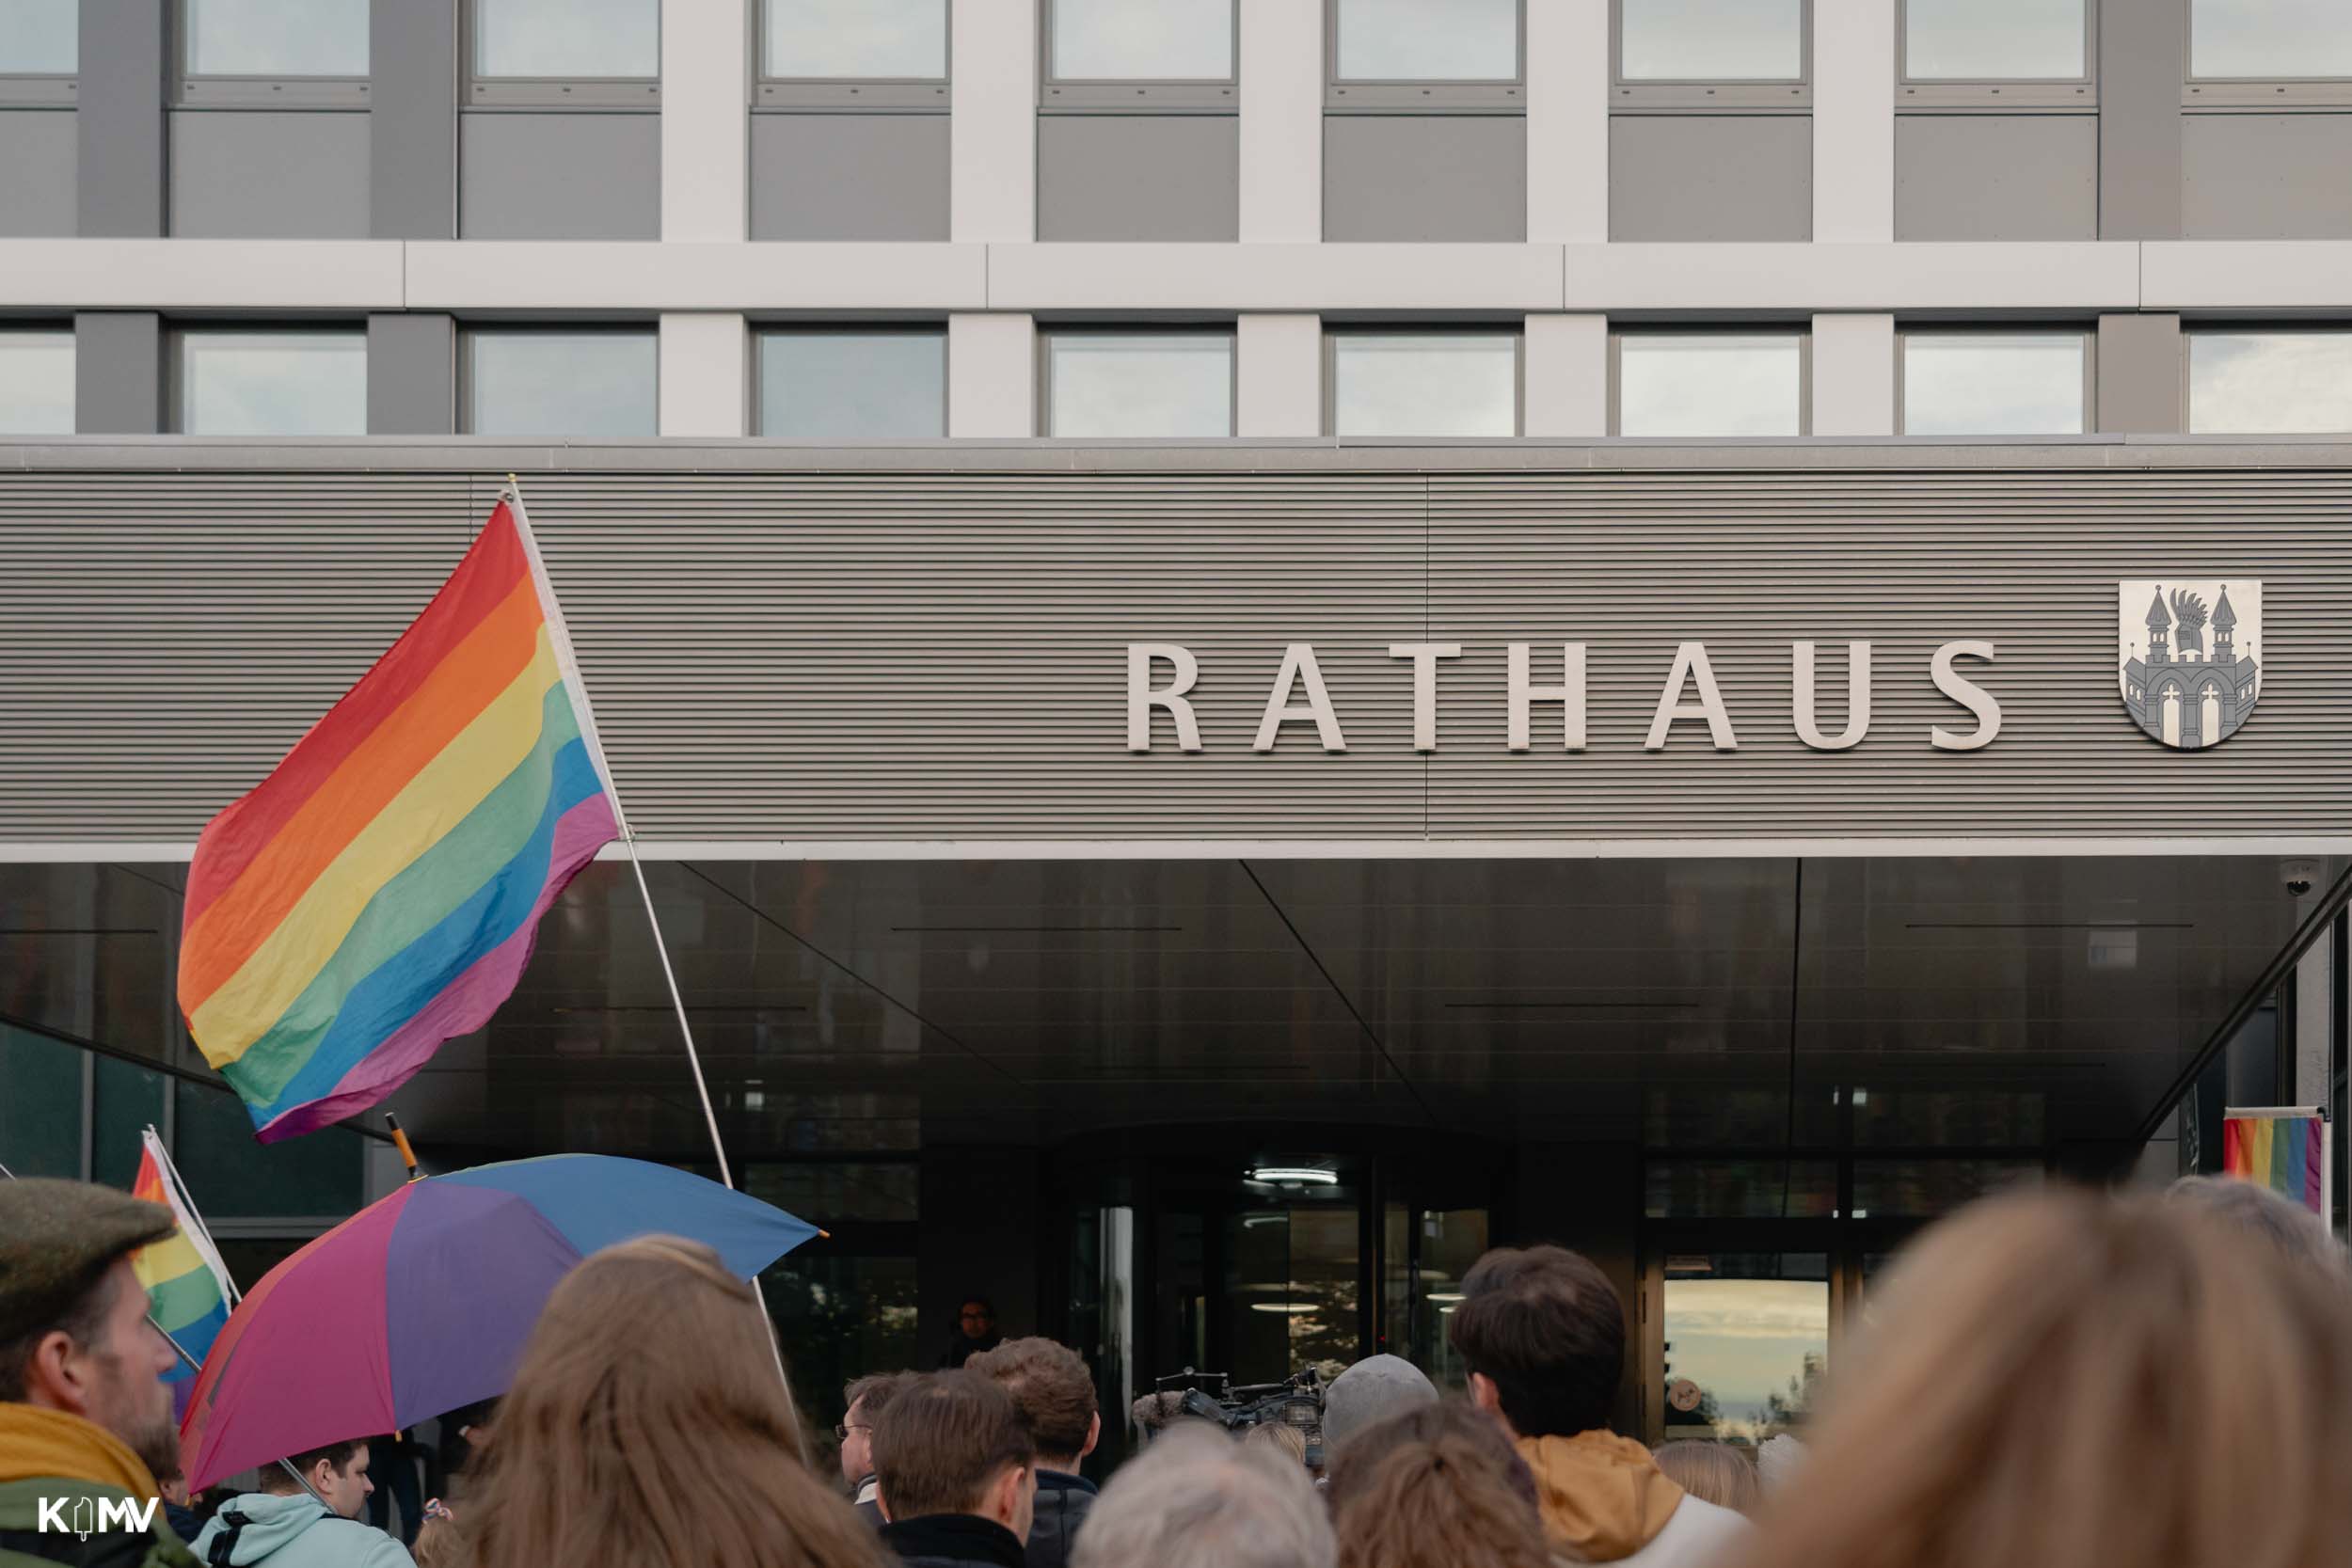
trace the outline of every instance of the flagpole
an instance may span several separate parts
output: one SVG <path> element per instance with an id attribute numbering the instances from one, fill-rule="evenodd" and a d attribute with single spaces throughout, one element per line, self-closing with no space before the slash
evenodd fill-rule
<path id="1" fill-rule="evenodd" d="M 713 1102 L 637 846 L 601 744 L 580 669 L 551 581 L 529 522 L 516 476 L 510 473 L 501 494 L 511 510 L 547 618 L 551 645 L 558 666 L 578 711 L 583 741 L 611 804 L 647 919 L 695 1086 L 723 1185 L 735 1188 Z M 791 1436 L 796 1454 L 805 1464 L 807 1457 L 793 1391 L 757 1275 L 749 1279 L 767 1331 L 772 1356 L 791 1416 Z"/>
<path id="2" fill-rule="evenodd" d="M 241 1303 L 242 1295 L 219 1253 L 217 1247 L 169 1152 L 151 1123 L 145 1130 L 151 1141 L 149 1146 L 157 1156 L 160 1172 L 175 1192 L 189 1219 L 193 1222 L 198 1234 L 191 1240 L 224 1288 L 231 1309 Z"/>

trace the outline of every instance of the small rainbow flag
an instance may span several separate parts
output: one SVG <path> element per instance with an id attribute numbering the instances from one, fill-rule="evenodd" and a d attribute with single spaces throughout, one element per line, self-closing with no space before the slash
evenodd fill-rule
<path id="1" fill-rule="evenodd" d="M 2225 1115 L 2223 1125 L 2223 1166 L 2225 1175 L 2264 1185 L 2325 1217 L 2328 1213 L 2326 1121 L 2317 1115 Z"/>
<path id="2" fill-rule="evenodd" d="M 483 1026 L 513 990 L 532 951 L 538 921 L 576 872 L 620 832 L 614 800 L 563 622 L 517 498 L 509 494 L 424 612 L 253 791 L 228 807 L 201 833 L 189 869 L 177 991 L 197 1046 L 244 1099 L 263 1143 L 310 1131 L 377 1103 L 413 1075 L 445 1039 Z"/>
<path id="3" fill-rule="evenodd" d="M 132 1188 L 133 1196 L 170 1207 L 181 1227 L 173 1235 L 139 1249 L 132 1255 L 133 1269 L 149 1298 L 151 1316 L 170 1338 L 200 1366 L 230 1315 L 228 1272 L 166 1172 L 167 1158 L 153 1131 L 143 1133 L 144 1153 Z M 182 1361 L 165 1378 L 173 1387 L 175 1419 L 184 1414 L 199 1370 Z"/>

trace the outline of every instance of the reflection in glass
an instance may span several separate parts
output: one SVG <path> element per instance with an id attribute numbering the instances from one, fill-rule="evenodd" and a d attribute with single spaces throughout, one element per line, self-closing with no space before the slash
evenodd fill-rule
<path id="1" fill-rule="evenodd" d="M 190 331 L 180 341 L 180 431 L 192 435 L 358 436 L 366 432 L 366 340 L 364 332 Z"/>
<path id="2" fill-rule="evenodd" d="M 657 339 L 653 331 L 548 331 L 484 329 L 470 335 L 469 433 L 503 436 L 626 436 L 656 435 Z"/>
<path id="3" fill-rule="evenodd" d="M 2040 1160 L 1917 1157 L 1899 1160 L 1857 1160 L 1853 1166 L 1852 1216 L 1856 1219 L 1926 1219 L 1938 1217 L 1977 1199 L 2002 1191 L 2040 1184 L 2044 1173 Z"/>
<path id="4" fill-rule="evenodd" d="M 842 1391 L 848 1383 L 865 1374 L 928 1365 L 920 1356 L 915 1259 L 910 1256 L 844 1256 L 838 1247 L 807 1247 L 787 1255 L 760 1275 L 760 1284 L 795 1390 L 807 1401 L 804 1418 L 827 1430 L 843 1416 Z"/>
<path id="5" fill-rule="evenodd" d="M 947 71 L 947 0 L 766 0 L 764 14 L 764 71 L 774 78 L 944 78 Z"/>
<path id="6" fill-rule="evenodd" d="M 1645 1163 L 1645 1216 L 1652 1219 L 1785 1218 L 1832 1218 L 1837 1202 L 1837 1167 L 1835 1161 L 1725 1158 L 1653 1159 Z"/>
<path id="7" fill-rule="evenodd" d="M 1804 76 L 1804 0 L 1621 0 L 1621 78 L 1629 81 L 1793 81 Z"/>
<path id="8" fill-rule="evenodd" d="M 1275 1382 L 1311 1363 L 1336 1362 L 1342 1368 L 1359 1358 L 1360 1348 L 1358 1213 L 1353 1205 L 1266 1207 L 1228 1217 L 1226 1293 L 1233 1357 L 1231 1372 L 1236 1382 Z"/>
<path id="9" fill-rule="evenodd" d="M 38 435 L 72 434 L 75 420 L 75 341 L 72 331 L 0 332 L 0 435 Z"/>
<path id="10" fill-rule="evenodd" d="M 1462 1297 L 1460 1281 L 1488 1244 L 1488 1213 L 1485 1209 L 1423 1210 L 1418 1212 L 1410 1357 L 1445 1394 L 1465 1391 L 1470 1368 L 1461 1363 L 1447 1336 L 1448 1319 Z"/>
<path id="11" fill-rule="evenodd" d="M 2262 333 L 2198 332 L 2188 335 L 2189 367 L 2188 429 L 2192 433 L 2352 433 L 2352 332 Z"/>
<path id="12" fill-rule="evenodd" d="M 1051 75 L 1061 80 L 1226 80 L 1233 76 L 1233 7 L 1231 0 L 1053 0 Z"/>
<path id="13" fill-rule="evenodd" d="M 1218 334 L 1073 333 L 1052 336 L 1048 353 L 1049 404 L 1048 435 L 1073 437 L 1220 437 L 1232 435 L 1232 337 Z"/>
<path id="14" fill-rule="evenodd" d="M 1334 430 L 1339 436 L 1377 437 L 1512 437 L 1518 431 L 1518 337 L 1508 333 L 1347 334 L 1334 337 Z"/>
<path id="15" fill-rule="evenodd" d="M 1519 75 L 1518 0 L 1338 0 L 1337 75 L 1343 81 L 1512 81 Z"/>
<path id="16" fill-rule="evenodd" d="M 1619 373 L 1620 434 L 1629 436 L 1768 436 L 1799 435 L 1802 427 L 1802 344 L 1794 334 L 1720 335 L 1678 333 L 1628 334 L 1621 340 Z"/>
<path id="17" fill-rule="evenodd" d="M 0 1159 L 20 1177 L 37 1176 L 76 1180 L 81 1179 L 81 1106 L 83 1065 L 88 1052 L 36 1033 L 0 1022 L 0 1080 L 8 1092 L 0 1095 Z"/>
<path id="18" fill-rule="evenodd" d="M 480 77 L 556 78 L 646 78 L 660 74 L 660 0 L 474 0 L 474 74 Z"/>
<path id="19" fill-rule="evenodd" d="M 192 73 L 277 77 L 298 76 L 358 77 L 369 73 L 369 0 L 188 0 L 187 70 Z"/>
<path id="20" fill-rule="evenodd" d="M 1905 75 L 1921 80 L 2081 79 L 2086 73 L 2085 0 L 1905 0 Z"/>
<path id="21" fill-rule="evenodd" d="M 78 68 L 78 0 L 0 0 L 0 73 L 72 74 Z"/>
<path id="22" fill-rule="evenodd" d="M 760 344 L 760 435 L 809 439 L 874 439 L 939 437 L 945 430 L 946 339 L 936 330 L 865 332 L 776 331 L 762 334 Z"/>
<path id="23" fill-rule="evenodd" d="M 1698 1254 L 1668 1256 L 1662 1284 L 1664 1358 L 1661 1405 L 1665 1437 L 1711 1439 L 1754 1445 L 1781 1433 L 1802 1431 L 1827 1359 L 1829 1291 L 1825 1254 Z"/>
<path id="24" fill-rule="evenodd" d="M 169 1080 L 162 1072 L 108 1055 L 94 1053 L 91 1085 L 92 1180 L 100 1183 L 128 1190 L 135 1180 L 143 1153 L 142 1133 L 146 1128 L 169 1125 L 165 1107 Z"/>
<path id="25" fill-rule="evenodd" d="M 173 1155 L 184 1181 L 208 1216 L 246 1215 L 326 1218 L 339 1222 L 362 1206 L 366 1137 L 345 1127 L 331 1127 L 273 1145 L 257 1144 L 246 1107 L 225 1087 L 176 1079 Z"/>
<path id="26" fill-rule="evenodd" d="M 2076 435 L 2085 431 L 2085 340 L 2080 333 L 1979 334 L 1914 334 L 1907 335 L 1903 344 L 1903 428 L 1906 435 Z"/>
<path id="27" fill-rule="evenodd" d="M 2196 77 L 2312 78 L 2352 76 L 2352 7 L 2340 0 L 2190 0 L 2190 75 Z"/>

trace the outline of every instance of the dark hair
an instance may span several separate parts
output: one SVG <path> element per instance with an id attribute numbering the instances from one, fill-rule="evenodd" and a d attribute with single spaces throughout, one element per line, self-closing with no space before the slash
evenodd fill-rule
<path id="1" fill-rule="evenodd" d="M 927 1515 L 973 1513 L 981 1505 L 988 1485 L 1008 1466 L 1031 1466 L 1035 1458 L 1035 1445 L 1010 1395 L 990 1379 L 966 1370 L 913 1375 L 892 1398 L 872 1431 L 873 1456 L 882 1501 L 893 1522 Z"/>
<path id="2" fill-rule="evenodd" d="M 66 1306 L 56 1312 L 52 1321 L 0 1345 L 0 1402 L 25 1402 L 29 1387 L 29 1370 L 37 1346 L 51 1333 L 64 1332 L 76 1347 L 86 1349 L 98 1342 L 120 1285 L 112 1266 L 118 1259 L 110 1258 L 89 1271 Z"/>
<path id="3" fill-rule="evenodd" d="M 1469 1270 L 1462 1281 L 1463 1299 L 1449 1318 L 1449 1341 L 1471 1370 L 1493 1381 L 1503 1415 L 1521 1436 L 1567 1435 L 1605 1427 L 1623 1376 L 1626 1319 L 1617 1293 L 1598 1267 L 1581 1255 L 1554 1245 L 1489 1250 Z"/>
<path id="4" fill-rule="evenodd" d="M 863 1402 L 865 1414 L 869 1424 L 879 1416 L 913 1374 L 901 1371 L 867 1374 L 851 1381 L 844 1389 L 844 1412 L 855 1408 Z"/>
<path id="5" fill-rule="evenodd" d="M 970 1357 L 965 1368 L 993 1380 L 1012 1397 L 1041 1456 L 1074 1461 L 1085 1448 L 1098 1410 L 1093 1377 L 1077 1353 L 1047 1338 L 1032 1337 L 1009 1340 L 993 1349 Z"/>
<path id="6" fill-rule="evenodd" d="M 959 1302 L 959 1316 L 962 1307 L 977 1303 L 986 1315 L 993 1320 L 997 1316 L 992 1301 L 987 1296 L 975 1292 L 963 1295 Z"/>
<path id="7" fill-rule="evenodd" d="M 322 1460 L 326 1460 L 337 1474 L 345 1474 L 356 1457 L 368 1447 L 368 1439 L 356 1438 L 325 1445 L 288 1457 L 281 1465 L 265 1466 L 262 1472 L 262 1490 L 275 1494 L 290 1494 L 307 1485 L 310 1472 Z M 304 1479 L 299 1484 L 295 1480 L 296 1474 Z M 291 1466 L 294 1474 L 290 1475 L 285 1466 Z"/>

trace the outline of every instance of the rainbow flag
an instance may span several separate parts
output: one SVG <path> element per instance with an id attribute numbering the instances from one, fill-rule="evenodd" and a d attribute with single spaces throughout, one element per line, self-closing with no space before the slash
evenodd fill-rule
<path id="1" fill-rule="evenodd" d="M 170 1338 L 200 1365 L 227 1322 L 230 1312 L 227 1271 L 172 1182 L 166 1179 L 166 1158 L 153 1131 L 143 1134 L 144 1151 L 132 1189 L 133 1196 L 170 1207 L 181 1227 L 172 1236 L 140 1248 L 132 1255 L 132 1266 L 149 1299 L 151 1316 Z M 184 1415 L 199 1370 L 182 1361 L 165 1378 L 173 1387 L 175 1419 Z"/>
<path id="2" fill-rule="evenodd" d="M 612 792 L 555 600 L 516 497 L 507 497 L 424 612 L 253 791 L 226 808 L 200 834 L 187 879 L 177 994 L 197 1045 L 245 1101 L 263 1143 L 312 1130 L 378 1103 L 418 1070 L 444 1039 L 482 1027 L 513 990 L 532 951 L 538 921 L 572 877 L 620 832 Z"/>
<path id="3" fill-rule="evenodd" d="M 2317 1116 L 2225 1116 L 2223 1125 L 2223 1166 L 2225 1175 L 2264 1185 L 2324 1216 L 2327 1212 L 2325 1121 Z"/>

